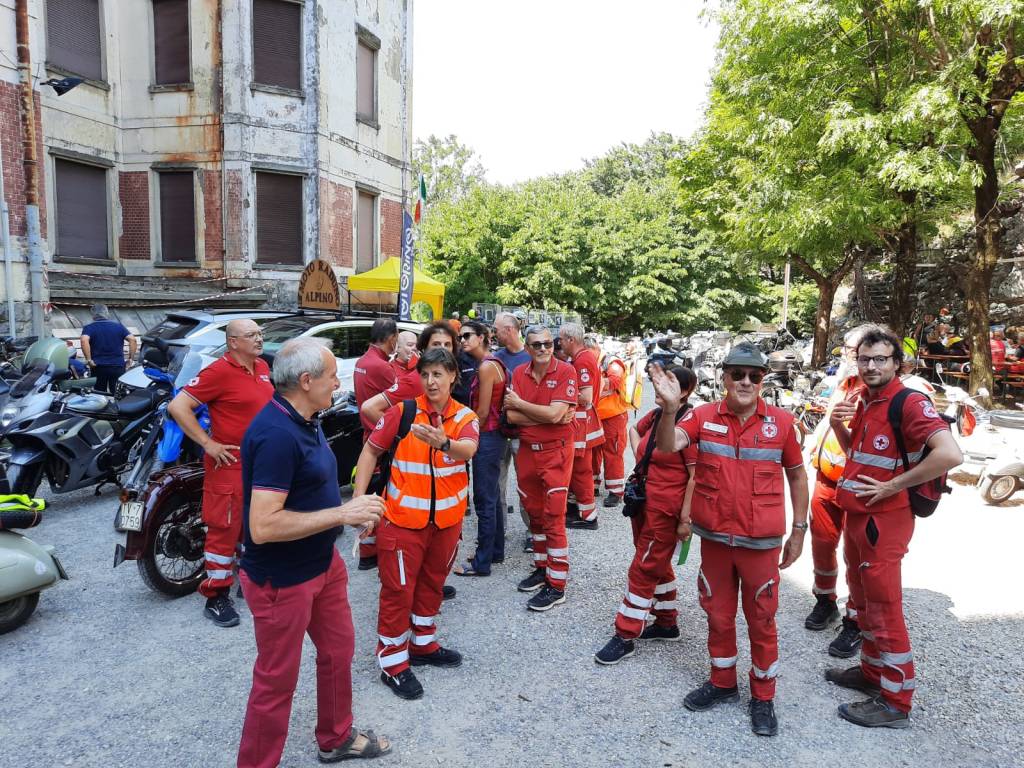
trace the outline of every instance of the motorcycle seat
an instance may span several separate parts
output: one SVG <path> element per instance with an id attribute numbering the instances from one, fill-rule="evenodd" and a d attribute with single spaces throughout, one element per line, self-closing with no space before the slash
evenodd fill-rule
<path id="1" fill-rule="evenodd" d="M 113 403 L 113 411 L 118 417 L 136 418 L 143 415 L 154 408 L 156 403 L 156 391 L 147 389 L 140 389 L 132 392 L 120 400 Z"/>

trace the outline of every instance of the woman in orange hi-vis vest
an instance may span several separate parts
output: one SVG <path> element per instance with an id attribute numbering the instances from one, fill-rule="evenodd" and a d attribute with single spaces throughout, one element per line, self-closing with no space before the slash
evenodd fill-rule
<path id="1" fill-rule="evenodd" d="M 469 490 L 466 464 L 478 450 L 479 426 L 475 412 L 451 399 L 451 391 L 458 378 L 458 364 L 450 350 L 427 349 L 417 364 L 426 393 L 414 400 L 396 404 L 380 418 L 364 446 L 357 465 L 353 496 L 363 495 L 381 455 L 393 450 L 385 499 L 386 511 L 376 533 L 380 584 L 377 657 L 381 667 L 381 679 L 399 698 L 418 699 L 424 691 L 409 666 L 458 667 L 462 655 L 437 643 L 434 618 L 441 604 L 443 584 L 457 553 Z M 414 404 L 415 414 L 405 411 Z"/>

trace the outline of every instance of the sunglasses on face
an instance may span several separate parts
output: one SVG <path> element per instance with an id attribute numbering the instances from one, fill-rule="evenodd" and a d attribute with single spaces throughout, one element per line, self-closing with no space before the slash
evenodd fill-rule
<path id="1" fill-rule="evenodd" d="M 263 335 L 262 331 L 254 331 L 249 333 L 232 336 L 232 338 L 241 338 L 249 340 L 262 339 Z"/>
<path id="2" fill-rule="evenodd" d="M 764 377 L 764 373 L 760 371 L 753 371 L 749 370 L 732 368 L 728 370 L 728 374 L 733 382 L 741 382 L 745 379 L 749 379 L 752 385 L 756 385 L 760 384 Z"/>
<path id="3" fill-rule="evenodd" d="M 552 349 L 554 346 L 554 342 L 550 340 L 546 341 L 538 341 L 532 342 L 528 345 L 535 351 L 540 351 L 543 349 Z"/>
<path id="4" fill-rule="evenodd" d="M 460 334 L 459 338 L 464 341 L 468 340 L 477 334 L 470 332 L 466 332 L 461 334 Z"/>

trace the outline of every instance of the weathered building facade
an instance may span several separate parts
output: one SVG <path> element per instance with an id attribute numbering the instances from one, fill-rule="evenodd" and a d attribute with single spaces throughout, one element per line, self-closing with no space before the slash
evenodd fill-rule
<path id="1" fill-rule="evenodd" d="M 18 6 L 26 6 L 36 103 L 40 187 L 38 191 L 46 276 L 40 301 L 53 325 L 77 324 L 89 303 L 101 300 L 142 325 L 177 302 L 293 306 L 300 269 L 315 257 L 329 260 L 342 280 L 400 252 L 403 201 L 409 187 L 412 0 L 26 0 L 0 0 L 0 137 L 5 198 L 9 204 L 13 268 L 11 284 L 20 331 L 25 331 L 31 304 L 26 248 L 24 155 L 15 52 Z M 70 76 L 84 79 L 82 83 L 60 97 L 42 81 Z"/>

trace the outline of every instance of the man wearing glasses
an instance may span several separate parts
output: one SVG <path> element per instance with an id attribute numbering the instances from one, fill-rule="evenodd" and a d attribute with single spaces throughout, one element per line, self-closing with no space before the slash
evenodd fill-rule
<path id="1" fill-rule="evenodd" d="M 783 409 L 767 405 L 759 395 L 768 360 L 752 343 L 734 345 L 723 362 L 726 397 L 722 402 L 699 405 L 676 423 L 675 415 L 680 403 L 679 380 L 654 364 L 649 371 L 656 390 L 666 404 L 658 426 L 657 449 L 672 453 L 695 446 L 696 462 L 692 465 L 693 450 L 686 452 L 693 485 L 691 520 L 682 509 L 679 532 L 684 539 L 696 532 L 701 538 L 701 567 L 698 578 L 699 603 L 708 615 L 708 646 L 711 657 L 711 679 L 685 696 L 684 705 L 692 711 L 704 711 L 724 702 L 738 701 L 736 619 L 737 599 L 741 594 L 751 647 L 751 728 L 757 735 L 774 736 L 778 729 L 773 703 L 779 664 L 775 616 L 779 602 L 780 570 L 790 567 L 800 555 L 807 526 L 808 484 L 792 415 Z M 786 524 L 783 475 L 788 479 L 793 510 L 792 532 L 783 547 Z"/>
<path id="2" fill-rule="evenodd" d="M 230 596 L 236 553 L 242 530 L 243 495 L 240 448 L 246 429 L 274 394 L 268 364 L 259 357 L 263 349 L 263 337 L 258 325 L 248 318 L 230 321 L 226 328 L 227 350 L 224 356 L 201 371 L 169 404 L 168 412 L 189 438 L 205 450 L 204 466 L 205 470 L 202 515 L 206 526 L 205 555 L 207 578 L 199 585 L 199 592 L 207 599 L 203 614 L 221 628 L 239 625 L 239 617 Z M 207 435 L 198 423 L 193 409 L 204 403 L 208 408 L 211 422 L 211 434 Z"/>
<path id="3" fill-rule="evenodd" d="M 516 464 L 520 498 L 529 516 L 535 569 L 517 585 L 520 592 L 539 591 L 526 604 L 530 610 L 545 611 L 565 601 L 565 588 L 568 575 L 568 546 L 565 523 L 566 502 L 573 461 L 575 408 L 578 398 L 576 372 L 572 365 L 553 358 L 554 341 L 550 332 L 544 325 L 534 325 L 527 329 L 526 344 L 532 363 L 518 367 L 504 396 L 508 422 L 520 428 L 520 448 Z"/>
<path id="4" fill-rule="evenodd" d="M 835 498 L 845 514 L 843 533 L 850 601 L 860 620 L 862 639 L 860 664 L 847 669 L 831 668 L 824 675 L 829 682 L 870 695 L 868 700 L 838 706 L 841 718 L 865 727 L 908 728 L 912 697 L 916 684 L 912 652 L 903 614 L 901 564 L 913 533 L 915 520 L 908 489 L 914 488 L 919 495 L 936 501 L 942 490 L 930 482 L 962 463 L 962 455 L 947 425 L 926 395 L 916 391 L 900 395 L 906 388 L 897 376 L 904 358 L 901 340 L 888 331 L 878 329 L 864 334 L 858 344 L 857 365 L 868 392 L 858 403 L 841 403 L 834 408 L 829 421 L 848 457 Z M 903 398 L 898 434 L 890 420 L 890 405 L 897 396 Z M 902 441 L 909 469 L 905 470 L 898 441 Z"/>

